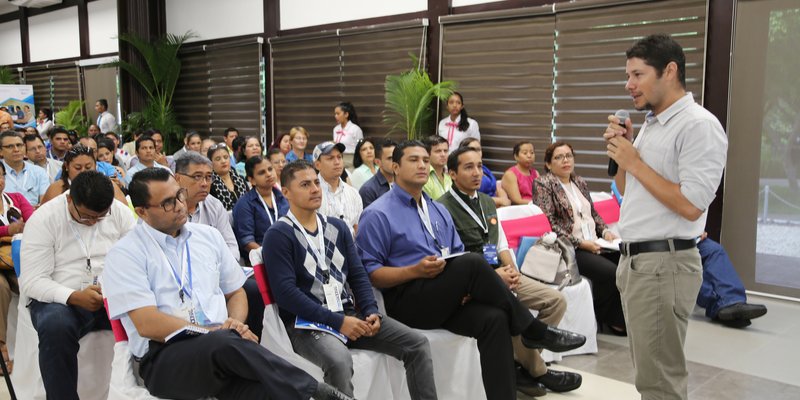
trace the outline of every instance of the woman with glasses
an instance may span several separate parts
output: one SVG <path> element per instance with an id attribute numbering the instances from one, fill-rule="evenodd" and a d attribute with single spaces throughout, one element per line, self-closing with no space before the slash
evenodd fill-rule
<path id="1" fill-rule="evenodd" d="M 263 148 L 259 139 L 253 136 L 244 137 L 244 142 L 236 154 L 237 163 L 236 166 L 236 172 L 242 177 L 246 177 L 245 162 L 251 158 L 262 155 Z"/>
<path id="2" fill-rule="evenodd" d="M 377 172 L 379 167 L 375 160 L 375 149 L 374 145 L 375 141 L 373 138 L 366 138 L 361 140 L 360 140 L 356 146 L 353 161 L 353 165 L 355 168 L 350 176 L 351 181 L 354 188 L 358 189 Z"/>
<path id="3" fill-rule="evenodd" d="M 305 128 L 297 126 L 290 129 L 290 138 L 292 150 L 285 154 L 287 163 L 300 159 L 304 159 L 309 162 L 313 162 L 313 158 L 311 153 L 307 153 L 306 150 L 308 143 L 309 135 Z"/>
<path id="4" fill-rule="evenodd" d="M 94 150 L 79 144 L 66 152 L 62 166 L 61 177 L 50 185 L 44 195 L 41 204 L 43 204 L 69 190 L 71 182 L 79 174 L 84 171 L 97 169 Z M 115 193 L 115 198 L 127 205 L 127 200 L 119 185 L 119 184 L 113 185 Z M 113 181 L 117 178 L 112 178 L 112 183 Z"/>
<path id="5" fill-rule="evenodd" d="M 231 167 L 230 158 L 227 147 L 224 143 L 220 143 L 209 148 L 207 156 L 212 162 L 212 174 L 213 178 L 210 190 L 210 194 L 222 202 L 227 211 L 231 211 L 240 197 L 248 190 L 247 184 L 242 177 L 237 174 Z"/>
<path id="6" fill-rule="evenodd" d="M 481 184 L 479 191 L 492 197 L 496 207 L 501 207 L 511 205 L 511 202 L 502 186 L 498 183 L 494 175 L 488 167 L 484 163 L 482 166 L 483 174 Z M 460 143 L 459 147 L 468 147 L 476 150 L 481 158 L 482 160 L 482 148 L 479 139 L 472 137 L 467 137 Z"/>
<path id="7" fill-rule="evenodd" d="M 528 141 L 520 141 L 513 148 L 513 154 L 516 164 L 507 170 L 502 177 L 502 188 L 507 194 L 512 204 L 517 205 L 522 205 L 530 203 L 533 198 L 533 182 L 539 175 L 537 171 L 532 167 L 535 160 L 534 147 L 533 143 Z"/>
<path id="8" fill-rule="evenodd" d="M 618 237 L 609 230 L 603 220 L 594 208 L 586 181 L 574 173 L 574 153 L 571 145 L 564 142 L 555 142 L 545 150 L 545 174 L 536 180 L 536 194 L 533 200 L 547 216 L 553 230 L 559 236 L 567 239 L 576 247 L 576 260 L 580 273 L 591 280 L 595 311 L 595 315 L 599 323 L 608 325 L 615 334 L 624 335 L 626 331 L 620 296 L 616 283 L 616 270 L 620 255 L 618 251 L 605 251 L 595 242 L 599 237 L 611 241 Z"/>
<path id="9" fill-rule="evenodd" d="M 14 235 L 23 232 L 26 222 L 34 212 L 33 208 L 24 196 L 18 193 L 4 193 L 6 172 L 4 163 L 0 162 L 0 351 L 10 374 L 13 368 L 13 362 L 9 357 L 8 350 L 6 345 L 7 321 L 9 306 L 12 299 L 12 293 L 19 294 L 19 287 L 11 255 L 11 240 Z"/>
<path id="10" fill-rule="evenodd" d="M 245 164 L 246 175 L 252 189 L 243 195 L 236 204 L 233 210 L 233 230 L 239 245 L 241 255 L 243 259 L 248 260 L 250 250 L 261 248 L 264 235 L 271 225 L 288 212 L 289 204 L 275 184 L 278 178 L 271 162 L 259 155 L 248 159 Z"/>

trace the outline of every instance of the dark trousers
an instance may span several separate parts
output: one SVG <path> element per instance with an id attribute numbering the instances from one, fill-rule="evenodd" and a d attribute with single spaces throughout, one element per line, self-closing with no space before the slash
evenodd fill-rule
<path id="1" fill-rule="evenodd" d="M 28 307 L 31 315 L 31 321 L 38 334 L 39 342 L 39 367 L 48 399 L 79 399 L 77 391 L 78 379 L 78 363 L 77 356 L 80 348 L 79 340 L 88 333 L 94 331 L 111 329 L 105 308 L 92 312 L 82 308 L 55 303 L 44 303 L 32 299 Z"/>
<path id="2" fill-rule="evenodd" d="M 248 301 L 248 315 L 245 322 L 253 333 L 260 338 L 262 333 L 263 325 L 264 308 L 265 308 L 263 299 L 260 292 L 254 275 L 245 280 L 243 287 Z"/>
<path id="3" fill-rule="evenodd" d="M 488 400 L 516 399 L 514 362 L 511 337 L 529 328 L 539 334 L 543 333 L 547 326 L 533 317 L 528 309 L 520 304 L 495 271 L 489 266 L 481 255 L 470 253 L 448 261 L 442 273 L 432 279 L 418 279 L 392 288 L 384 292 L 385 304 L 389 315 L 409 326 L 420 329 L 432 329 L 443 328 L 460 335 L 477 338 L 484 386 Z M 468 295 L 472 298 L 462 306 L 462 299 Z"/>
<path id="4" fill-rule="evenodd" d="M 707 238 L 698 243 L 698 249 L 701 257 L 703 270 L 703 281 L 696 303 L 705 309 L 706 316 L 715 319 L 720 309 L 732 305 L 746 302 L 746 296 L 745 289 L 727 253 L 719 243 Z"/>
<path id="5" fill-rule="evenodd" d="M 226 329 L 169 344 L 150 341 L 148 353 L 141 360 L 140 373 L 149 392 L 156 397 L 175 399 L 195 399 L 213 396 L 221 400 L 232 399 L 288 399 L 310 399 L 319 384 L 308 374 L 254 342 L 242 338 L 235 331 Z"/>
<path id="6" fill-rule="evenodd" d="M 616 251 L 596 254 L 580 249 L 576 249 L 576 260 L 580 274 L 591 280 L 591 284 L 596 318 L 598 322 L 617 327 L 625 327 L 625 322 L 619 290 L 616 284 L 616 272 L 619 261 L 620 253 Z"/>

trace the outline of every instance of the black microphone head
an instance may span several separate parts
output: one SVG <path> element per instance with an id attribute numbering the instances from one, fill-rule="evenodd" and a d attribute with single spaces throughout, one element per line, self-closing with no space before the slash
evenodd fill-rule
<path id="1" fill-rule="evenodd" d="M 620 109 L 619 111 L 618 109 L 614 115 L 619 119 L 619 125 L 623 126 L 624 128 L 625 124 L 625 120 L 629 118 L 630 116 L 629 112 L 628 111 L 624 109 Z"/>

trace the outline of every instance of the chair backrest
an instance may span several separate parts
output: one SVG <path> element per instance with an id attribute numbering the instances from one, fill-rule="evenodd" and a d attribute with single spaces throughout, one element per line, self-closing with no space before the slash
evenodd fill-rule
<path id="1" fill-rule="evenodd" d="M 615 224 L 619 221 L 620 213 L 620 207 L 613 195 L 605 192 L 592 192 L 591 195 L 592 200 L 595 209 L 607 225 L 611 225 Z"/>
<path id="2" fill-rule="evenodd" d="M 539 237 L 548 232 L 553 231 L 547 217 L 538 206 L 532 204 L 503 207 L 498 209 L 498 216 L 507 239 L 509 247 L 515 249 L 517 248 L 521 237 L 526 236 L 532 236 Z"/>
<path id="3" fill-rule="evenodd" d="M 111 319 L 111 315 L 108 315 L 112 330 L 115 340 L 115 342 L 119 342 L 128 341 L 128 337 L 123 325 L 119 319 Z M 108 303 L 106 298 L 103 299 L 106 311 L 108 314 Z"/>
<path id="4" fill-rule="evenodd" d="M 269 286 L 268 279 L 265 266 L 262 262 L 258 264 L 253 266 L 254 271 L 254 275 L 265 306 L 269 305 L 273 303 L 271 292 Z"/>

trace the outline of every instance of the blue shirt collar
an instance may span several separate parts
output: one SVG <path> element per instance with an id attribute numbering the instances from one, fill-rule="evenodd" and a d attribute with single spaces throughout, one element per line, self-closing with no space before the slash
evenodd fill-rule
<path id="1" fill-rule="evenodd" d="M 417 206 L 416 202 L 412 196 L 406 191 L 400 187 L 400 185 L 395 184 L 390 192 L 394 193 L 394 195 L 398 197 L 402 203 L 411 206 L 415 207 Z M 425 192 L 422 192 L 422 201 L 432 202 L 431 201 Z"/>
<path id="2" fill-rule="evenodd" d="M 179 246 L 186 242 L 191 237 L 191 233 L 185 225 L 181 228 L 179 235 L 175 238 L 164 233 L 150 226 L 146 221 L 142 220 L 142 227 L 154 238 L 161 248 L 165 250 L 170 248 Z"/>

